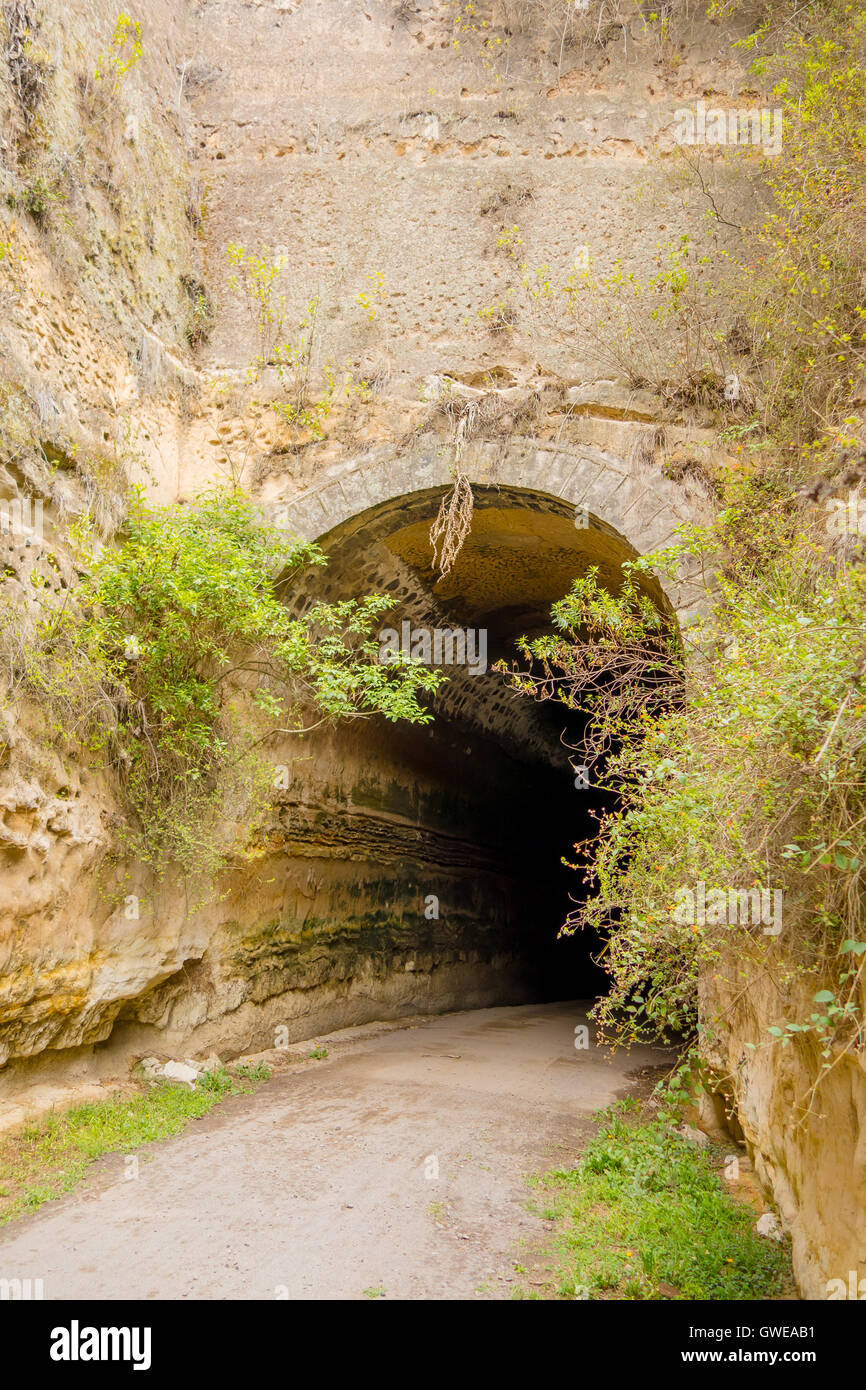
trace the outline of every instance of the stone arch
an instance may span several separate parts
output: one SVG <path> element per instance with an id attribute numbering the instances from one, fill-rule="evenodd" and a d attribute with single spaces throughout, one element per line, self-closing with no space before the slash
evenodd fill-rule
<path id="1" fill-rule="evenodd" d="M 644 554 L 675 542 L 680 524 L 707 521 L 711 513 L 710 498 L 699 486 L 672 480 L 641 459 L 636 450 L 629 461 L 590 445 L 561 445 L 513 436 L 506 441 L 480 441 L 466 447 L 460 466 L 473 484 L 486 489 L 518 489 L 543 495 L 567 508 L 586 508 L 592 527 L 617 535 L 631 553 Z M 452 452 L 438 437 L 421 439 L 404 452 L 394 448 L 374 450 L 333 467 L 308 491 L 275 503 L 282 524 L 307 539 L 321 539 L 339 527 L 345 535 L 355 521 L 380 505 L 450 485 Z M 704 586 L 698 583 L 699 563 L 685 558 L 674 578 L 661 578 L 661 586 L 682 627 L 701 613 L 705 600 Z"/>

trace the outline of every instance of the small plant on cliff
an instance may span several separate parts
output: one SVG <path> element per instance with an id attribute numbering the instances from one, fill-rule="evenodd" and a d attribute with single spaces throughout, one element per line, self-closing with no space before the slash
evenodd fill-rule
<path id="1" fill-rule="evenodd" d="M 380 308 L 387 300 L 387 287 L 385 277 L 381 271 L 377 270 L 371 273 L 367 278 L 370 284 L 370 289 L 358 292 L 355 297 L 355 301 L 363 310 L 369 323 L 373 323 L 378 315 Z"/>
<path id="2" fill-rule="evenodd" d="M 214 323 L 214 307 L 203 283 L 196 277 L 189 275 L 181 275 L 180 280 L 189 302 L 184 328 L 184 336 L 189 346 L 194 349 L 207 342 Z"/>
<path id="3" fill-rule="evenodd" d="M 530 332 L 537 324 L 547 337 L 574 352 L 575 346 L 614 373 L 626 377 L 634 388 L 652 388 L 664 404 L 677 407 L 694 405 L 730 413 L 733 403 L 724 392 L 733 359 L 728 343 L 730 310 L 720 290 L 721 278 L 712 229 L 705 247 L 685 233 L 676 241 L 656 245 L 653 273 L 639 276 L 618 258 L 606 273 L 598 273 L 588 247 L 579 248 L 578 258 L 566 276 L 558 279 L 546 263 L 532 264 L 523 250 L 524 243 L 517 227 L 507 227 L 497 240 L 497 247 L 513 263 L 515 280 L 505 293 L 511 323 L 519 305 L 521 322 Z M 740 414 L 745 400 L 737 400 L 735 414 Z"/>
<path id="4" fill-rule="evenodd" d="M 50 175 L 26 170 L 19 184 L 7 194 L 7 205 L 14 210 L 21 210 L 29 214 L 38 227 L 45 229 L 49 224 L 53 214 L 66 202 L 66 196 L 58 184 Z"/>
<path id="5" fill-rule="evenodd" d="M 114 89 L 118 88 L 123 78 L 140 60 L 143 54 L 142 32 L 141 23 L 125 12 L 120 12 L 115 22 L 114 32 L 109 49 L 104 53 L 100 54 L 94 71 L 94 79 L 98 82 L 104 82 L 107 78 L 111 79 Z"/>
<path id="6" fill-rule="evenodd" d="M 618 260 L 607 274 L 595 276 L 591 268 L 572 271 L 563 288 L 569 318 L 574 329 L 612 369 L 626 376 L 635 387 L 652 387 L 666 404 L 725 407 L 724 383 L 730 371 L 731 358 L 727 349 L 723 308 L 718 293 L 716 262 L 709 247 L 702 249 L 686 234 L 678 242 L 656 247 L 655 272 L 644 279 L 632 273 Z"/>
<path id="7" fill-rule="evenodd" d="M 317 395 L 312 390 L 313 353 L 317 335 L 320 302 L 317 296 L 307 302 L 305 313 L 298 326 L 296 338 L 278 343 L 275 347 L 269 364 L 275 368 L 283 397 L 270 402 L 271 409 L 291 426 L 310 432 L 312 438 L 317 440 L 323 437 L 325 423 L 330 415 L 335 389 L 335 378 L 330 364 L 325 364 L 321 373 L 323 383 Z M 256 363 L 256 368 L 260 369 L 268 364 L 261 360 Z"/>
<path id="8" fill-rule="evenodd" d="M 308 433 L 314 441 L 323 437 L 325 423 L 330 415 L 335 391 L 333 367 L 327 362 L 321 367 L 319 385 L 314 385 L 314 368 L 319 336 L 320 298 L 314 295 L 307 302 L 293 335 L 287 337 L 285 296 L 279 289 L 279 279 L 288 262 L 284 255 L 273 258 L 268 247 L 259 256 L 235 244 L 229 244 L 228 252 L 230 266 L 229 285 L 243 299 L 256 333 L 258 348 L 246 374 L 251 385 L 258 383 L 266 369 L 273 369 L 280 392 L 265 404 L 293 429 Z"/>
<path id="9" fill-rule="evenodd" d="M 206 493 L 191 504 L 151 508 L 137 495 L 128 518 L 126 537 L 117 550 L 96 552 L 85 532 L 79 536 L 81 564 L 89 569 L 79 592 L 59 605 L 43 590 L 36 634 L 14 661 L 13 680 L 41 701 L 57 740 L 78 741 L 115 770 L 129 803 L 129 848 L 156 867 L 173 860 L 189 871 L 211 869 L 236 845 L 238 821 L 251 829 L 274 787 L 274 773 L 261 758 L 266 746 L 332 719 L 382 714 L 386 719 L 425 722 L 431 717 L 420 698 L 437 687 L 442 675 L 414 664 L 381 662 L 374 632 L 392 600 L 377 595 L 330 604 L 313 602 L 302 616 L 293 616 L 285 602 L 288 589 L 301 571 L 327 563 L 315 545 L 293 540 L 266 524 L 241 492 Z"/>
<path id="10" fill-rule="evenodd" d="M 273 258 L 266 247 L 260 256 L 248 251 L 241 245 L 230 242 L 227 252 L 230 267 L 229 284 L 233 291 L 242 297 L 255 328 L 260 347 L 260 353 L 266 360 L 281 335 L 285 318 L 285 296 L 278 289 L 279 278 L 288 263 L 284 254 Z"/>

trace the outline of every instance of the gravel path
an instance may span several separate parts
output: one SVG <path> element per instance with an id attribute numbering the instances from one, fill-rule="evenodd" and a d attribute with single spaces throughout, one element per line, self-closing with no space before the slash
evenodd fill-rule
<path id="1" fill-rule="evenodd" d="M 327 1041 L 329 1058 L 291 1066 L 249 1095 L 230 1099 L 176 1138 L 140 1150 L 137 1178 L 127 1179 L 122 1155 L 97 1163 L 85 1187 L 7 1228 L 0 1238 L 0 1277 L 43 1278 L 45 1298 L 222 1299 L 341 1299 L 378 1296 L 406 1299 L 508 1297 L 512 1283 L 533 1278 L 515 1275 L 511 1263 L 539 1242 L 545 1224 L 526 1210 L 525 1173 L 571 1163 L 591 1130 L 590 1113 L 637 1088 L 636 1071 L 665 1063 L 666 1053 L 641 1046 L 611 1059 L 602 1048 L 575 1049 L 574 1028 L 586 1020 L 582 1005 L 559 1004 L 480 1010 L 384 1027 L 349 1030 Z"/>

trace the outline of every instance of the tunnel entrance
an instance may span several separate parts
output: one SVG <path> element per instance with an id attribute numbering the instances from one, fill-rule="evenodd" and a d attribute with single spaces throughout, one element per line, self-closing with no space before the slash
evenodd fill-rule
<path id="1" fill-rule="evenodd" d="M 591 565 L 614 592 L 622 583 L 621 564 L 635 553 L 619 534 L 594 515 L 577 525 L 572 505 L 536 490 L 475 484 L 473 524 L 451 572 L 444 579 L 435 571 L 429 530 L 447 488 L 430 488 L 372 507 L 317 538 L 330 561 L 293 603 L 387 592 L 397 604 L 382 626 L 404 640 L 419 632 L 472 632 L 465 665 L 446 665 L 449 679 L 431 700 L 435 718 L 429 726 L 392 725 L 376 719 L 331 728 L 316 741 L 296 773 L 284 817 L 299 875 L 309 861 L 307 921 L 327 931 L 333 968 L 347 984 L 360 972 L 374 991 L 400 973 L 416 977 L 419 1007 L 464 1007 L 594 996 L 605 988 L 605 975 L 592 958 L 599 944 L 582 934 L 559 939 L 559 930 L 582 886 L 579 875 L 565 866 L 575 843 L 593 831 L 601 800 L 595 791 L 577 788 L 571 750 L 581 731 L 574 714 L 513 693 L 494 663 L 516 657 L 516 639 L 551 631 L 550 608 Z M 661 590 L 646 586 L 656 601 L 665 604 Z"/>

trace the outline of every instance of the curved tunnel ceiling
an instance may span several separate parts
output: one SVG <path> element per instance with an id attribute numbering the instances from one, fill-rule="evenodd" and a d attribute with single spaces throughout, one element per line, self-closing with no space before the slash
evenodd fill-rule
<path id="1" fill-rule="evenodd" d="M 318 539 L 329 560 L 328 569 L 314 579 L 317 592 L 328 599 L 379 591 L 392 595 L 397 604 L 382 626 L 395 625 L 407 617 L 414 627 L 460 627 L 486 631 L 488 665 L 516 657 L 516 639 L 551 631 L 550 606 L 569 591 L 574 580 L 596 565 L 602 585 L 617 593 L 622 583 L 621 563 L 636 556 L 631 546 L 601 519 L 590 514 L 587 527 L 575 525 L 574 507 L 558 498 L 527 488 L 473 485 L 473 521 L 452 571 L 444 577 L 436 572 L 429 531 L 447 487 L 424 489 L 368 509 Z M 481 728 L 503 742 L 514 756 L 544 759 L 565 770 L 570 764 L 560 739 L 564 712 L 514 696 L 500 674 L 472 675 L 450 667 L 449 678 L 435 700 L 437 712 Z M 642 588 L 661 608 L 670 609 L 660 585 L 645 579 Z"/>

